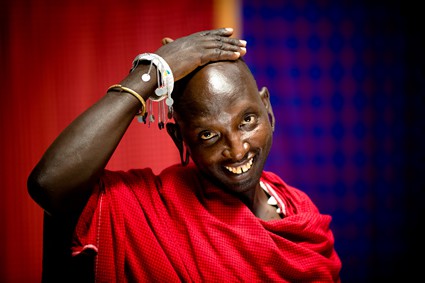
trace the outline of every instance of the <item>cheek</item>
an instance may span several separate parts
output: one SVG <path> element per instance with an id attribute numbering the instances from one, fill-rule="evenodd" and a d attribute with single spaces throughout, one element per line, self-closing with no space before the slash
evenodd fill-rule
<path id="1" fill-rule="evenodd" d="M 258 147 L 260 148 L 267 147 L 271 145 L 272 136 L 272 132 L 270 127 L 268 125 L 264 125 L 251 132 L 248 132 L 244 138 L 246 140 L 254 147 Z"/>
<path id="2" fill-rule="evenodd" d="M 268 147 L 269 150 L 272 144 L 273 138 L 273 133 L 270 127 L 269 128 L 267 131 L 265 131 L 263 139 L 264 139 L 265 148 L 266 147 Z"/>
<path id="3" fill-rule="evenodd" d="M 198 166 L 203 167 L 208 167 L 217 162 L 217 151 L 210 148 L 205 148 L 195 147 L 191 149 L 190 150 L 190 154 L 192 159 Z"/>

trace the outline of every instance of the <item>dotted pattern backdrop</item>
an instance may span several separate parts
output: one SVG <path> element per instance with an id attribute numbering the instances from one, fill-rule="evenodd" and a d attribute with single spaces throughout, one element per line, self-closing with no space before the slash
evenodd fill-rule
<path id="1" fill-rule="evenodd" d="M 248 43 L 248 52 L 245 58 L 257 79 L 259 87 L 267 86 L 271 94 L 273 109 L 277 120 L 274 142 L 267 169 L 277 173 L 290 184 L 296 186 L 310 195 L 321 211 L 332 215 L 336 247 L 343 263 L 341 275 L 343 282 L 370 282 L 377 279 L 390 279 L 397 274 L 410 275 L 404 270 L 411 270 L 409 256 L 411 225 L 414 221 L 408 214 L 419 209 L 414 207 L 411 184 L 418 186 L 413 179 L 406 180 L 406 172 L 424 161 L 417 158 L 413 165 L 408 144 L 422 148 L 422 144 L 409 135 L 412 128 L 421 132 L 418 120 L 407 121 L 406 108 L 412 113 L 419 113 L 419 105 L 413 110 L 407 87 L 409 65 L 409 53 L 419 51 L 410 49 L 410 38 L 408 17 L 398 2 L 385 1 L 385 5 L 363 1 L 265 1 L 243 0 L 243 37 Z M 423 92 L 423 72 L 419 78 Z M 418 133 L 423 140 L 423 132 Z"/>

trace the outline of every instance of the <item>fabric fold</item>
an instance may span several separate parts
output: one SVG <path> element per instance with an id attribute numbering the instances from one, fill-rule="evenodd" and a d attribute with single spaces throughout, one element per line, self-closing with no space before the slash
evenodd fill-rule
<path id="1" fill-rule="evenodd" d="M 164 282 L 224 282 L 270 281 L 288 282 L 301 281 L 305 282 L 307 278 L 315 278 L 313 282 L 339 282 L 340 261 L 334 249 L 334 240 L 329 225 L 332 218 L 328 215 L 322 215 L 305 193 L 284 183 L 278 176 L 270 172 L 263 172 L 261 181 L 271 186 L 285 204 L 286 216 L 280 220 L 264 221 L 258 218 L 238 199 L 210 183 L 199 180 L 199 173 L 194 165 L 183 167 L 175 164 L 156 175 L 149 169 L 112 172 L 106 171 L 82 213 L 75 231 L 73 253 L 81 251 L 90 244 L 98 248 L 96 263 L 96 282 Z"/>

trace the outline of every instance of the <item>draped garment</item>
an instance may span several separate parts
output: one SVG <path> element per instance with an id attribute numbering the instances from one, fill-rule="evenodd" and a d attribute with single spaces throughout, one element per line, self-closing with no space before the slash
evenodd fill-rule
<path id="1" fill-rule="evenodd" d="M 261 181 L 273 189 L 285 206 L 285 216 L 280 220 L 263 221 L 255 216 L 240 199 L 205 180 L 191 163 L 189 166 L 174 165 L 155 175 L 150 168 L 124 171 L 106 171 L 91 196 L 78 221 L 73 238 L 73 255 L 95 254 L 95 277 L 97 282 L 340 282 L 339 275 L 341 262 L 334 248 L 334 238 L 329 226 L 332 217 L 320 213 L 317 208 L 305 193 L 287 184 L 272 172 L 263 171 Z"/>

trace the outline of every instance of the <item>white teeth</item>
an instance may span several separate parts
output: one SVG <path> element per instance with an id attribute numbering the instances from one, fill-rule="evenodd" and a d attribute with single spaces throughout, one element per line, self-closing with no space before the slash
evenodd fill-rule
<path id="1" fill-rule="evenodd" d="M 226 169 L 235 174 L 240 174 L 248 171 L 252 166 L 253 162 L 253 158 L 251 158 L 246 164 L 241 166 L 235 167 L 233 167 L 225 166 Z"/>

